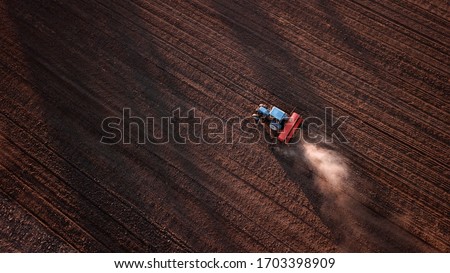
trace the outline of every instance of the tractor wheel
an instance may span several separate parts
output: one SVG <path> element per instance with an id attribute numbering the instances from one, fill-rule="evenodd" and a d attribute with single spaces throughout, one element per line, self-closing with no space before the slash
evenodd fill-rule
<path id="1" fill-rule="evenodd" d="M 258 124 L 260 120 L 260 118 L 257 114 L 253 114 L 252 116 L 256 124 Z"/>

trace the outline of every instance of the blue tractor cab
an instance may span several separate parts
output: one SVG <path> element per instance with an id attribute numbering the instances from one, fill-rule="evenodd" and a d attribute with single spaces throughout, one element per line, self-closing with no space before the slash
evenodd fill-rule
<path id="1" fill-rule="evenodd" d="M 270 116 L 273 117 L 270 123 L 270 128 L 274 131 L 279 131 L 284 127 L 284 123 L 289 117 L 285 112 L 278 108 L 274 106 L 271 110 L 270 112 Z"/>
<path id="2" fill-rule="evenodd" d="M 289 116 L 283 111 L 277 107 L 273 106 L 269 111 L 267 106 L 266 106 L 262 104 L 256 109 L 256 114 L 253 115 L 253 116 L 257 123 L 261 118 L 263 121 L 267 121 L 269 122 L 269 126 L 271 130 L 278 132 L 283 129 L 285 121 L 289 119 Z"/>

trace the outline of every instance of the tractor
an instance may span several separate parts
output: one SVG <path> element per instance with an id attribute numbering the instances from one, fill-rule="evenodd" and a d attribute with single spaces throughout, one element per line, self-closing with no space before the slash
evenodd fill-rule
<path id="1" fill-rule="evenodd" d="M 292 112 L 290 116 L 285 112 L 279 108 L 274 106 L 270 108 L 263 104 L 260 104 L 256 109 L 254 114 L 252 116 L 257 124 L 260 122 L 269 126 L 272 137 L 277 137 L 278 141 L 282 142 L 287 144 L 292 138 L 296 130 L 301 124 L 303 120 L 299 114 Z"/>

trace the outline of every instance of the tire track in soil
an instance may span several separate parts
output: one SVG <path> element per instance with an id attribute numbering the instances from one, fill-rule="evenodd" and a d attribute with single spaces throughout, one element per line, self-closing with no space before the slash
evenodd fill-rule
<path id="1" fill-rule="evenodd" d="M 8 149 L 2 151 L 4 158 L 11 162 L 7 169 L 12 173 L 17 173 L 21 170 L 19 181 L 23 181 L 24 186 L 28 187 L 38 195 L 42 197 L 52 205 L 53 209 L 59 211 L 71 221 L 82 227 L 87 234 L 97 240 L 106 247 L 108 247 L 108 252 L 114 249 L 122 252 L 126 250 L 137 252 L 147 251 L 148 249 L 142 241 L 135 239 L 133 234 L 121 225 L 118 225 L 109 219 L 109 215 L 94 205 L 77 191 L 72 188 L 66 188 L 67 186 L 61 178 L 50 170 L 37 163 L 35 158 L 31 156 L 10 140 L 8 140 L 10 146 L 14 145 L 16 147 L 7 147 Z M 23 162 L 14 162 L 14 158 L 21 158 Z M 17 132 L 11 128 L 10 132 Z M 116 241 L 110 240 L 112 238 L 118 239 Z M 33 149 L 28 145 L 27 149 Z M 95 219 L 94 222 L 88 219 Z"/>
<path id="2" fill-rule="evenodd" d="M 415 10 L 421 10 L 431 14 L 436 17 L 440 18 L 444 21 L 448 22 L 450 18 L 449 15 L 449 8 L 448 3 L 442 2 L 437 1 L 436 3 L 430 3 L 430 1 L 418 0 L 410 0 L 406 1 L 401 1 L 404 2 L 409 3 L 410 6 L 415 5 L 417 9 Z M 441 3 L 445 7 L 441 7 L 435 5 Z"/>
<path id="3" fill-rule="evenodd" d="M 222 98 L 231 98 L 234 96 L 229 96 L 224 93 L 219 93 L 219 96 L 208 93 L 208 85 L 201 81 L 207 76 L 211 81 L 217 80 L 216 75 L 208 73 L 214 73 L 213 70 L 204 70 L 205 63 L 200 62 L 200 66 L 196 67 L 197 70 L 193 70 L 190 68 L 186 69 L 186 67 L 183 63 L 182 68 L 177 71 L 173 68 L 163 68 L 163 70 L 159 72 L 155 72 L 155 70 L 150 70 L 152 71 L 152 75 L 164 72 L 172 73 L 172 77 L 176 80 L 181 80 L 186 88 L 197 93 L 191 96 L 191 94 L 187 95 L 187 93 L 180 95 L 186 99 L 187 97 L 187 102 L 184 102 L 176 98 L 177 93 L 173 91 L 168 96 L 160 98 L 154 102 L 153 101 L 153 106 L 157 107 L 164 104 L 166 99 L 170 99 L 174 101 L 172 104 L 162 106 L 165 108 L 157 108 L 156 113 L 161 114 L 165 113 L 165 111 L 160 111 L 163 109 L 171 109 L 171 107 L 179 105 L 187 106 L 192 105 L 196 105 L 200 106 L 199 103 L 202 102 L 206 104 L 202 107 L 204 110 L 209 108 L 206 105 L 211 105 L 211 102 L 206 102 L 205 99 L 212 98 L 216 103 Z M 184 163 L 188 163 L 192 166 L 188 168 L 178 164 L 183 164 L 183 161 L 177 162 L 175 168 L 178 169 L 181 174 L 188 176 L 194 176 L 193 182 L 197 184 L 201 184 L 198 172 L 197 173 L 196 169 L 200 168 L 196 166 L 197 164 L 203 167 L 209 168 L 209 174 L 212 177 L 208 180 L 215 180 L 214 175 L 217 169 L 221 175 L 223 175 L 231 180 L 233 184 L 238 185 L 245 185 L 243 184 L 252 185 L 247 183 L 247 179 L 243 179 L 237 174 L 233 174 L 233 169 L 238 168 L 239 161 L 233 168 L 233 165 L 226 165 L 227 156 L 219 156 L 215 154 L 213 149 L 206 149 L 206 151 L 196 151 L 196 156 L 193 160 L 189 158 L 184 158 Z M 158 70 L 167 63 L 163 62 L 174 63 L 178 65 L 182 64 L 173 57 L 177 58 L 181 57 L 176 51 L 174 56 L 166 51 L 165 54 L 170 54 L 171 58 L 170 59 L 166 56 L 163 58 L 161 56 L 159 61 L 152 59 L 156 66 L 156 71 L 160 71 Z M 120 96 L 115 97 L 104 92 L 100 93 L 94 94 L 94 96 L 102 97 L 102 95 L 107 95 L 109 100 L 108 105 L 114 109 L 120 108 Z M 82 75 L 86 73 L 74 67 L 69 66 L 70 70 L 64 69 L 57 73 L 58 77 L 64 79 L 68 75 L 70 80 L 70 71 L 77 71 Z M 225 107 L 216 106 L 216 108 L 210 108 L 211 109 L 224 109 L 221 111 L 226 112 L 226 110 L 233 110 L 233 112 L 239 114 L 240 109 L 241 108 L 237 106 L 233 107 L 231 103 L 227 103 Z M 95 174 L 95 169 L 89 166 L 85 166 L 87 167 L 83 167 L 86 171 L 94 176 L 94 181 L 99 180 L 98 177 L 103 175 L 102 179 L 108 176 L 105 174 Z M 167 164 L 171 161 L 169 156 L 165 153 L 165 149 L 161 149 L 161 156 L 159 156 L 153 151 L 146 150 L 146 152 L 150 152 L 154 154 L 160 160 L 164 161 L 168 159 Z M 191 147 L 187 147 L 189 148 L 183 149 L 172 148 L 166 151 L 175 151 L 174 155 L 178 155 L 196 150 Z M 230 86 L 227 86 L 227 80 L 219 84 L 215 84 L 211 85 L 209 90 L 218 90 L 223 87 L 227 90 L 229 90 Z M 93 158 L 93 151 L 90 152 L 85 147 L 81 153 L 81 158 L 86 158 L 89 162 L 89 158 Z M 134 101 L 133 102 L 140 111 L 136 113 L 141 113 L 145 112 L 146 108 L 145 104 Z M 232 154 L 230 156 L 236 155 L 238 159 L 243 156 L 244 150 L 236 147 L 236 152 L 231 150 Z M 102 85 L 105 86 L 105 82 L 99 82 L 101 83 L 97 87 L 95 83 L 90 83 L 89 87 L 95 90 L 102 90 Z M 202 162 L 202 155 L 207 155 L 214 158 L 216 162 Z M 63 117 L 67 119 L 76 120 L 75 114 L 64 113 Z M 246 104 L 248 99 L 244 96 L 240 95 L 240 99 L 239 103 L 242 105 Z M 61 102 L 62 100 L 53 98 L 52 98 L 60 108 L 67 103 Z M 66 158 L 74 158 L 75 156 L 68 151 L 64 151 L 63 155 Z M 79 101 L 78 95 L 67 95 L 71 98 L 72 102 L 76 102 Z M 89 120 L 87 116 L 82 113 L 78 113 L 81 110 L 73 109 L 77 114 L 86 119 Z M 77 125 L 76 129 L 81 131 L 85 130 L 88 131 L 86 124 L 80 127 Z M 242 94 L 243 90 L 238 89 L 242 87 L 236 86 L 237 89 L 230 89 L 239 94 Z M 132 79 L 126 79 L 122 78 L 125 83 L 122 83 L 122 87 L 126 89 L 127 83 L 126 85 L 127 81 L 132 81 Z M 274 196 L 267 197 L 268 199 L 273 198 L 280 200 L 284 199 L 283 195 L 277 199 L 276 192 Z M 143 162 L 146 157 L 142 155 L 142 159 L 135 162 L 135 165 L 143 164 L 139 162 Z M 77 159 L 73 164 L 79 165 L 79 166 L 83 165 L 81 159 Z M 153 80 L 153 86 L 157 86 L 159 82 L 158 80 Z M 266 154 L 263 149 L 260 147 L 256 150 L 263 153 L 261 154 Z M 192 59 L 177 59 L 185 62 L 192 61 Z M 211 114 L 213 111 L 206 111 L 202 113 L 204 115 Z M 126 69 L 127 67 L 131 68 L 130 64 L 124 64 L 123 68 Z M 246 193 L 248 189 L 246 185 L 245 188 L 239 189 Z M 101 111 L 97 111 L 96 117 L 101 117 Z M 67 140 L 66 143 L 69 144 L 74 143 L 74 140 Z M 110 70 L 112 69 L 108 66 L 113 64 L 109 61 L 107 64 L 107 68 Z M 148 94 L 143 94 L 144 97 L 141 97 L 137 99 L 148 98 Z M 96 119 L 91 118 L 91 126 L 95 126 L 95 121 L 93 124 L 92 121 Z M 54 138 L 62 135 L 54 132 Z M 159 166 L 153 170 L 156 172 L 163 166 Z M 334 103 L 339 104 L 345 100 L 339 100 Z M 249 165 L 250 165 L 257 161 L 257 159 L 253 159 Z M 268 190 L 264 188 L 268 186 L 267 183 L 262 189 L 266 192 Z M 231 203 L 239 203 L 238 199 L 230 202 Z M 124 70 L 125 71 L 137 72 L 132 69 Z M 224 198 L 230 193 L 225 191 Z M 319 109 L 319 107 L 312 105 L 310 107 Z M 131 154 L 133 154 L 134 149 L 129 149 Z M 97 133 L 91 129 L 92 134 L 95 135 Z M 231 212 L 229 216 L 230 218 L 235 214 Z M 384 183 L 383 179 L 379 178 L 380 182 Z M 324 85 L 331 81 L 324 81 Z M 217 185 L 214 187 L 219 187 L 220 190 L 221 185 Z M 220 210 L 219 213 L 224 213 L 225 210 L 223 211 Z M 130 82 L 131 86 L 136 86 L 131 82 Z M 212 195 L 211 201 L 214 199 L 214 195 Z M 292 196 L 288 196 L 288 200 L 293 197 Z M 218 112 L 218 116 L 220 117 L 221 112 Z M 329 100 L 333 101 L 332 97 L 329 98 Z M 261 186 L 259 183 L 258 188 L 261 188 L 262 184 Z M 194 77 L 194 80 L 190 79 L 190 77 Z M 162 175 L 160 171 L 157 175 Z M 112 186 L 117 188 L 117 184 Z M 406 190 L 404 194 L 409 194 Z M 298 196 L 293 196 L 294 200 Z M 63 47 L 67 47 L 66 45 L 62 44 Z M 287 201 L 287 205 L 288 204 L 292 201 Z M 166 58 L 166 61 L 160 60 Z M 166 87 L 168 87 L 170 92 L 170 85 Z M 175 178 L 177 174 L 175 172 L 174 176 Z M 82 87 L 81 91 L 85 92 Z M 91 56 L 95 59 L 95 55 Z M 144 67 L 144 71 L 148 70 Z M 134 166 L 130 163 L 130 167 Z M 253 195 L 250 191 L 249 195 Z M 66 71 L 62 74 L 61 71 Z M 198 77 L 193 75 L 198 74 Z M 310 99 L 312 101 L 314 100 L 311 97 Z M 441 244 L 440 249 L 443 249 Z M 346 108 L 344 104 L 343 109 Z M 175 227 L 170 226 L 171 229 Z M 93 48 L 87 48 L 91 50 Z M 80 58 L 84 58 L 81 55 Z M 144 56 L 148 58 L 150 56 Z M 108 79 L 105 77 L 105 81 Z M 361 153 L 364 150 L 360 150 Z M 224 164 L 227 167 L 223 167 Z M 229 172 L 231 173 L 227 173 L 227 169 Z M 366 197 L 361 199 L 367 199 Z M 133 37 L 131 40 L 134 41 Z M 143 53 L 140 52 L 139 55 Z M 43 67 L 48 66 L 48 64 Z M 60 144 L 56 146 L 57 148 Z M 230 170 L 227 168 L 232 168 Z M 224 67 L 227 69 L 227 66 Z M 145 81 L 143 82 L 150 83 Z M 199 202 L 202 204 L 202 201 Z M 74 54 L 73 52 L 70 54 Z M 125 62 L 129 62 L 130 60 Z M 314 104 L 310 102 L 308 103 Z M 219 170 L 223 169 L 223 171 Z M 412 227 L 408 227 L 409 229 Z M 51 51 L 48 52 L 52 53 Z M 445 243 L 444 248 L 445 250 Z"/>
<path id="4" fill-rule="evenodd" d="M 91 216 L 87 219 L 96 219 L 96 226 L 103 221 L 106 215 L 106 222 L 110 218 L 118 220 L 119 227 L 116 223 L 108 223 L 96 228 L 83 220 L 77 219 L 77 223 L 88 226 L 90 230 L 94 232 L 96 237 L 106 240 L 111 247 L 117 251 L 121 249 L 115 242 L 110 242 L 111 238 L 103 234 L 106 233 L 113 233 L 113 238 L 117 239 L 122 245 L 128 241 L 129 246 L 122 249 L 129 249 L 127 251 L 138 250 L 136 246 L 132 247 L 129 241 L 135 235 L 129 234 L 135 232 L 136 227 L 132 227 L 131 231 L 125 230 L 119 230 L 125 226 L 131 227 L 127 224 L 131 222 L 139 226 L 138 234 L 147 245 L 140 245 L 140 251 L 145 251 L 155 246 L 168 251 L 173 247 L 168 247 L 164 241 L 158 243 L 158 238 L 148 238 L 148 234 L 154 233 L 151 229 L 151 223 L 145 222 L 138 218 L 135 212 L 131 212 L 127 209 L 119 205 L 122 200 L 114 201 L 110 199 L 96 187 L 81 177 L 75 173 L 66 172 L 66 168 L 73 168 L 59 159 L 57 163 L 59 155 L 55 156 L 51 150 L 43 144 L 36 142 L 35 138 L 30 136 L 22 130 L 16 130 L 13 125 L 9 125 L 8 131 L 13 132 L 25 141 L 21 142 L 22 148 L 33 154 L 32 158 L 41 158 L 43 163 L 45 161 L 47 166 L 42 166 L 53 173 L 47 175 L 43 172 L 33 176 L 44 176 L 47 178 L 42 180 L 42 184 L 51 184 L 52 176 L 58 180 L 69 181 L 70 188 L 65 191 L 61 189 L 67 186 L 58 184 L 53 185 L 55 193 L 57 197 L 47 194 L 49 198 L 57 198 L 62 196 L 66 199 L 74 201 L 72 205 L 79 207 L 76 209 L 66 211 L 66 215 L 73 215 L 76 211 L 80 209 L 78 202 L 87 199 L 87 204 L 93 206 L 82 213 L 92 213 L 96 216 Z M 32 165 L 26 164 L 22 167 L 24 174 Z M 39 184 L 39 178 L 33 178 L 34 182 L 31 186 Z M 64 208 L 68 205 L 58 204 L 58 208 Z M 32 175 L 27 173 L 26 178 L 32 179 Z M 98 207 L 102 207 L 100 208 L 105 211 L 98 212 Z M 55 199 L 51 203 L 53 204 L 59 200 Z M 76 169 L 79 173 L 82 170 Z M 43 196 L 42 189 L 40 195 Z M 102 251 L 100 248 L 96 251 Z M 77 213 L 75 216 L 80 217 Z M 19 157 L 25 159 L 26 157 Z"/>
<path id="5" fill-rule="evenodd" d="M 126 217 L 124 220 L 123 216 L 121 222 L 123 223 L 130 222 L 134 222 L 135 224 L 142 221 L 139 219 L 135 219 L 136 213 L 131 211 L 128 210 L 130 209 L 121 209 L 113 208 L 113 211 L 115 210 L 117 211 L 121 211 L 122 215 Z M 148 222 L 143 225 L 142 224 L 139 230 L 138 229 L 139 232 L 144 234 L 148 232 L 148 234 L 152 234 L 152 232 L 149 232 L 148 226 Z M 158 247 L 159 246 L 161 250 L 165 249 L 167 251 L 173 248 L 168 247 L 167 248 L 166 243 L 162 242 L 163 243 L 158 243 L 156 241 L 152 242 Z M 25 110 L 20 106 L 22 105 L 15 105 L 14 110 L 10 110 L 9 113 L 14 113 L 15 110 L 17 114 L 15 117 L 19 117 L 21 112 L 17 113 L 17 109 Z M 14 101 L 10 104 L 2 98 L 2 102 L 6 104 L 4 108 L 5 109 L 9 108 L 12 105 L 14 105 Z M 105 206 L 105 202 L 99 206 L 108 207 L 111 204 L 117 204 L 117 202 L 113 201 L 114 202 L 108 201 L 107 201 Z M 65 181 L 73 182 L 74 178 L 72 174 L 69 176 L 64 178 Z M 51 167 L 58 169 L 63 172 L 66 170 L 63 167 L 62 169 L 58 167 L 60 165 L 54 165 Z M 33 123 L 31 124 L 43 124 L 43 121 L 38 121 Z M 89 187 L 89 194 L 93 195 L 92 187 Z M 41 132 L 37 134 L 42 136 L 46 134 Z M 26 111 L 23 111 L 29 115 L 30 115 L 30 113 Z M 103 196 L 103 194 L 100 194 L 96 197 Z M 38 155 L 42 158 L 42 153 Z M 113 212 L 112 215 L 118 214 L 114 212 Z M 28 100 L 33 96 L 31 96 L 27 98 Z M 175 238 L 171 234 L 172 239 Z M 131 251 L 131 248 L 127 250 Z M 125 219 L 128 218 L 128 221 Z M 30 126 L 28 127 L 32 127 L 34 126 Z"/>
<path id="6" fill-rule="evenodd" d="M 29 212 L 26 207 L 24 207 L 19 204 L 6 195 L 1 189 L 0 191 L 0 213 L 3 217 L 0 223 L 0 234 L 2 239 L 0 241 L 0 251 L 4 253 L 31 252 L 74 252 L 78 251 L 60 237 L 59 239 L 55 233 L 47 227 Z M 5 174 L 2 170 L 1 177 L 5 177 Z"/>
<path id="7" fill-rule="evenodd" d="M 323 62 L 322 61 L 322 63 L 323 63 Z M 381 91 L 381 90 L 380 89 L 380 91 Z M 370 94 L 370 93 L 369 92 L 369 94 Z"/>
<path id="8" fill-rule="evenodd" d="M 371 54 L 376 53 L 381 56 L 380 60 L 384 59 L 383 54 L 389 53 L 389 50 L 383 50 L 381 51 L 376 47 L 369 45 L 374 42 L 379 43 L 378 41 L 372 41 L 368 43 L 364 43 L 364 47 L 358 44 L 363 41 L 361 36 L 351 37 L 355 35 L 349 31 L 343 32 L 347 27 L 340 22 L 334 19 L 333 20 L 339 28 L 325 23 L 325 19 L 329 21 L 333 19 L 327 19 L 331 15 L 322 10 L 318 10 L 317 7 L 302 6 L 300 10 L 298 11 L 288 3 L 285 4 L 295 10 L 295 11 L 291 13 L 300 12 L 302 13 L 294 18 L 288 14 L 281 12 L 281 18 L 288 17 L 295 22 L 299 20 L 299 18 L 309 18 L 306 22 L 297 23 L 303 27 L 297 27 L 297 30 L 305 32 L 304 27 L 309 26 L 306 30 L 310 32 L 316 30 L 319 26 L 322 31 L 316 36 L 321 37 L 326 37 L 326 41 L 332 41 L 331 45 L 340 47 L 343 53 L 350 54 L 345 52 L 350 47 L 351 49 L 357 51 L 352 54 L 360 54 L 354 57 L 361 58 L 363 62 L 367 62 L 364 55 L 360 55 L 364 52 Z M 259 24 L 255 28 L 254 24 L 251 28 L 246 28 L 249 32 L 262 28 Z M 270 14 L 277 11 L 270 9 L 276 4 L 270 3 L 271 7 L 266 13 Z M 389 68 L 383 63 L 379 64 L 382 70 Z M 342 41 L 350 40 L 353 44 L 346 42 L 341 46 Z M 400 77 L 404 85 L 409 83 Z M 386 81 L 390 77 L 389 74 L 385 74 Z M 371 48 L 374 53 L 365 49 L 366 48 Z M 264 10 L 262 3 L 260 8 L 258 4 L 259 9 Z M 345 37 L 335 36 L 337 35 L 345 35 Z M 437 98 L 429 100 L 435 102 Z M 338 16 L 335 12 L 332 17 Z M 282 27 L 279 29 L 283 32 L 285 32 Z M 239 13 L 235 7 L 234 12 Z M 330 33 L 335 34 L 334 36 L 330 36 Z M 251 16 L 255 13 L 252 13 L 247 16 Z M 441 92 L 441 96 L 446 94 Z M 367 29 L 364 25 L 363 29 Z M 319 16 L 314 14 L 319 13 Z M 372 71 L 377 73 L 377 70 Z M 239 10 L 246 10 L 245 8 Z M 301 11 L 303 10 L 308 11 L 308 12 Z M 225 5 L 222 2 L 221 5 Z M 240 2 L 239 5 L 243 5 Z M 310 22 L 316 22 L 313 24 Z M 373 63 L 375 60 L 371 60 Z M 424 92 L 428 92 L 425 89 Z"/>
<path id="9" fill-rule="evenodd" d="M 0 166 L 3 174 L 5 175 L 2 180 L 1 190 L 14 200 L 23 206 L 26 206 L 29 211 L 38 219 L 45 223 L 54 232 L 60 236 L 66 234 L 71 234 L 70 238 L 65 236 L 64 237 L 63 241 L 80 251 L 93 252 L 99 249 L 105 251 L 104 247 L 98 244 L 94 238 L 85 236 L 83 231 L 79 230 L 76 224 L 64 218 L 61 213 L 57 210 L 49 203 L 42 199 L 42 197 L 34 193 L 26 186 L 17 187 L 17 184 L 21 184 L 19 179 L 9 172 L 4 166 Z"/>

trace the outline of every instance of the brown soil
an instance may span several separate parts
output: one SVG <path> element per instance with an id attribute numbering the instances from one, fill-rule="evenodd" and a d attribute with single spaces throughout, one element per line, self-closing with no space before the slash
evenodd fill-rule
<path id="1" fill-rule="evenodd" d="M 0 7 L 0 148 L 0 251 L 7 252 L 410 252 L 450 252 L 450 173 L 449 169 L 450 117 L 449 93 L 450 35 L 449 5 L 444 1 L 399 0 L 236 1 L 230 0 L 176 1 L 31 0 L 26 1 L 2 0 Z M 258 103 L 270 103 L 288 111 L 295 108 L 303 117 L 323 117 L 325 107 L 332 107 L 336 116 L 350 116 L 341 128 L 349 142 L 322 146 L 342 155 L 349 170 L 348 178 L 331 192 L 318 184 L 323 180 L 308 163 L 301 146 L 266 145 L 262 140 L 252 145 L 236 144 L 130 144 L 106 145 L 100 143 L 102 120 L 109 116 L 121 116 L 123 107 L 129 107 L 135 117 L 166 117 L 179 107 L 183 114 L 194 107 L 198 116 L 225 119 L 249 116 Z M 317 127 L 318 134 L 332 134 Z M 244 133 L 234 129 L 236 137 Z"/>

